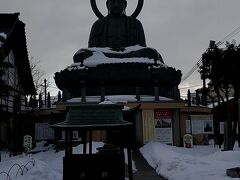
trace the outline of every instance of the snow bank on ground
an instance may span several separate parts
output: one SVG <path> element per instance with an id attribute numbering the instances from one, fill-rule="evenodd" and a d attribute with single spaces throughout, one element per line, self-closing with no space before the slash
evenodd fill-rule
<path id="1" fill-rule="evenodd" d="M 240 149 L 235 147 L 234 151 L 222 151 L 218 148 L 214 148 L 213 146 L 195 146 L 189 149 L 185 148 L 171 146 L 159 143 L 160 142 L 150 142 L 140 149 L 140 151 L 151 166 L 155 169 L 157 173 L 162 175 L 170 180 L 224 180 L 232 179 L 226 175 L 226 169 L 240 166 Z"/>
<path id="2" fill-rule="evenodd" d="M 46 151 L 50 149 L 54 149 L 55 147 L 55 145 L 51 144 L 50 144 L 46 146 L 47 142 L 48 141 L 41 141 L 36 143 L 36 147 L 28 152 L 31 153 L 35 153 L 43 151 Z"/>
<path id="3" fill-rule="evenodd" d="M 30 156 L 29 155 L 21 156 L 17 156 L 9 158 L 4 158 L 2 162 L 0 162 L 0 173 L 4 171 L 8 172 L 11 167 L 15 164 L 20 164 L 18 165 L 22 166 L 26 164 L 30 161 L 34 161 L 35 162 L 35 166 L 33 166 L 30 162 L 26 167 L 30 170 L 26 171 L 25 169 L 23 177 L 21 176 L 19 171 L 17 178 L 16 176 L 17 170 L 18 172 L 18 168 L 17 166 L 12 169 L 10 174 L 12 180 L 61 180 L 63 175 L 63 159 L 65 152 L 63 151 L 57 152 L 52 148 L 53 149 L 49 149 L 45 152 L 41 152 Z M 98 147 L 101 147 L 105 144 L 102 142 L 93 142 L 93 146 L 92 149 L 93 153 L 96 153 Z M 79 146 L 73 148 L 73 153 L 76 154 L 82 154 L 83 152 L 83 145 L 77 145 Z M 38 150 L 44 147 L 45 142 L 44 141 L 40 143 L 39 142 L 37 149 L 34 150 Z M 0 174 L 0 180 L 6 180 L 6 175 L 4 174 Z M 133 164 L 133 171 L 137 171 L 136 168 L 134 161 Z M 127 159 L 126 150 L 125 151 L 125 161 L 127 164 Z M 87 147 L 87 153 L 88 151 L 88 145 Z"/>
<path id="4" fill-rule="evenodd" d="M 60 180 L 62 179 L 63 167 L 63 162 L 62 162 L 64 154 L 64 150 L 56 153 L 54 149 L 49 149 L 48 151 L 35 154 L 34 153 L 31 157 L 27 156 L 21 157 L 21 156 L 9 158 L 4 158 L 2 162 L 0 164 L 0 172 L 5 171 L 6 173 L 10 169 L 12 165 L 17 163 L 21 166 L 26 164 L 27 162 L 32 160 L 33 159 L 35 160 L 35 164 L 34 168 L 30 163 L 29 166 L 29 171 L 25 172 L 23 176 L 19 175 L 16 178 L 16 173 L 18 169 L 18 168 L 12 170 L 12 179 L 17 180 Z M 102 142 L 93 142 L 93 153 L 96 153 L 98 147 L 101 147 L 105 144 Z M 84 146 L 80 145 L 78 146 L 73 148 L 73 152 L 78 154 L 83 152 L 83 147 Z M 6 176 L 5 177 L 4 174 L 0 175 L 0 180 L 4 179 L 5 180 Z"/>

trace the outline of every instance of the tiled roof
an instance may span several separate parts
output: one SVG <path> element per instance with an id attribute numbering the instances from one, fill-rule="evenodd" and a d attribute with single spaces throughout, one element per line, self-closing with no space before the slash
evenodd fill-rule
<path id="1" fill-rule="evenodd" d="M 6 34 L 10 34 L 11 31 L 14 25 L 18 20 L 19 13 L 7 14 L 1 14 L 0 12 L 0 32 L 4 32 Z"/>

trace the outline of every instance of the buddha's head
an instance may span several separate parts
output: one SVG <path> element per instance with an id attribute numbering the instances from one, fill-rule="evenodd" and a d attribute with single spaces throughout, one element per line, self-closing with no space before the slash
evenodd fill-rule
<path id="1" fill-rule="evenodd" d="M 125 0 L 107 0 L 106 4 L 108 9 L 109 14 L 111 14 L 115 16 L 119 16 L 125 13 L 125 10 L 127 6 L 127 1 Z"/>

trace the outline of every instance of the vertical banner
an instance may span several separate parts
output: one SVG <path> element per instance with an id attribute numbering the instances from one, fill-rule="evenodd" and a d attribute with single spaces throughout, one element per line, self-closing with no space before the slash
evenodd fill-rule
<path id="1" fill-rule="evenodd" d="M 155 139 L 154 136 L 155 136 L 154 133 L 155 130 L 154 129 L 155 125 L 154 120 L 154 111 L 152 110 L 144 110 L 142 111 L 142 115 L 143 131 L 143 142 L 146 143 L 150 141 Z"/>
<path id="2" fill-rule="evenodd" d="M 173 143 L 172 130 L 172 120 L 173 116 L 171 111 L 167 110 L 165 110 L 155 109 L 154 111 L 155 129 L 155 140 L 156 140 L 163 143 L 167 144 L 171 144 Z"/>
<path id="3" fill-rule="evenodd" d="M 190 120 L 186 120 L 186 133 L 191 133 L 191 121 Z"/>

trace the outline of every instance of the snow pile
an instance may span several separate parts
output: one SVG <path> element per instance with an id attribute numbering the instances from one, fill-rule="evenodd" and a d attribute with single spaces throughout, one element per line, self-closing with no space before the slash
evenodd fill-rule
<path id="1" fill-rule="evenodd" d="M 157 173 L 171 180 L 214 180 L 218 179 L 219 180 L 232 179 L 226 175 L 226 169 L 240 166 L 240 149 L 235 148 L 235 151 L 222 151 L 218 148 L 214 148 L 213 146 L 195 146 L 189 149 L 171 146 L 159 143 L 160 142 L 150 142 L 140 149 L 141 152 L 150 165 L 155 169 Z"/>
<path id="2" fill-rule="evenodd" d="M 85 66 L 80 63 L 74 63 L 68 67 L 66 68 L 70 71 L 75 70 L 88 70 L 88 67 Z"/>
<path id="3" fill-rule="evenodd" d="M 111 96 L 105 96 L 105 99 L 114 103 L 124 103 L 133 102 L 137 101 L 136 96 L 132 95 L 113 95 Z"/>
<path id="4" fill-rule="evenodd" d="M 55 145 L 51 144 L 50 144 L 46 146 L 47 142 L 48 141 L 41 141 L 36 143 L 36 147 L 28 152 L 31 153 L 36 153 L 42 151 L 46 151 L 50 149 L 54 149 L 55 147 Z"/>
<path id="5" fill-rule="evenodd" d="M 120 54 L 125 53 L 123 54 L 128 53 L 129 53 L 133 51 L 137 51 L 145 48 L 145 47 L 137 45 L 133 46 L 131 46 L 123 48 L 122 47 L 122 51 L 117 51 L 111 50 L 113 49 L 109 47 L 97 48 L 99 47 L 88 48 L 88 50 L 97 52 L 110 53 Z"/>
<path id="6" fill-rule="evenodd" d="M 125 107 L 121 110 L 126 111 L 127 111 L 131 109 L 131 108 L 127 106 L 123 106 Z"/>
<path id="7" fill-rule="evenodd" d="M 105 100 L 105 101 L 98 103 L 101 104 L 115 104 L 117 103 L 113 103 L 113 102 L 109 100 Z M 123 106 L 125 107 L 121 110 L 126 111 L 130 110 L 130 107 L 126 106 Z"/>
<path id="8" fill-rule="evenodd" d="M 98 103 L 103 105 L 106 104 L 115 104 L 117 103 L 113 103 L 113 102 L 109 100 L 105 100 L 105 101 Z"/>

